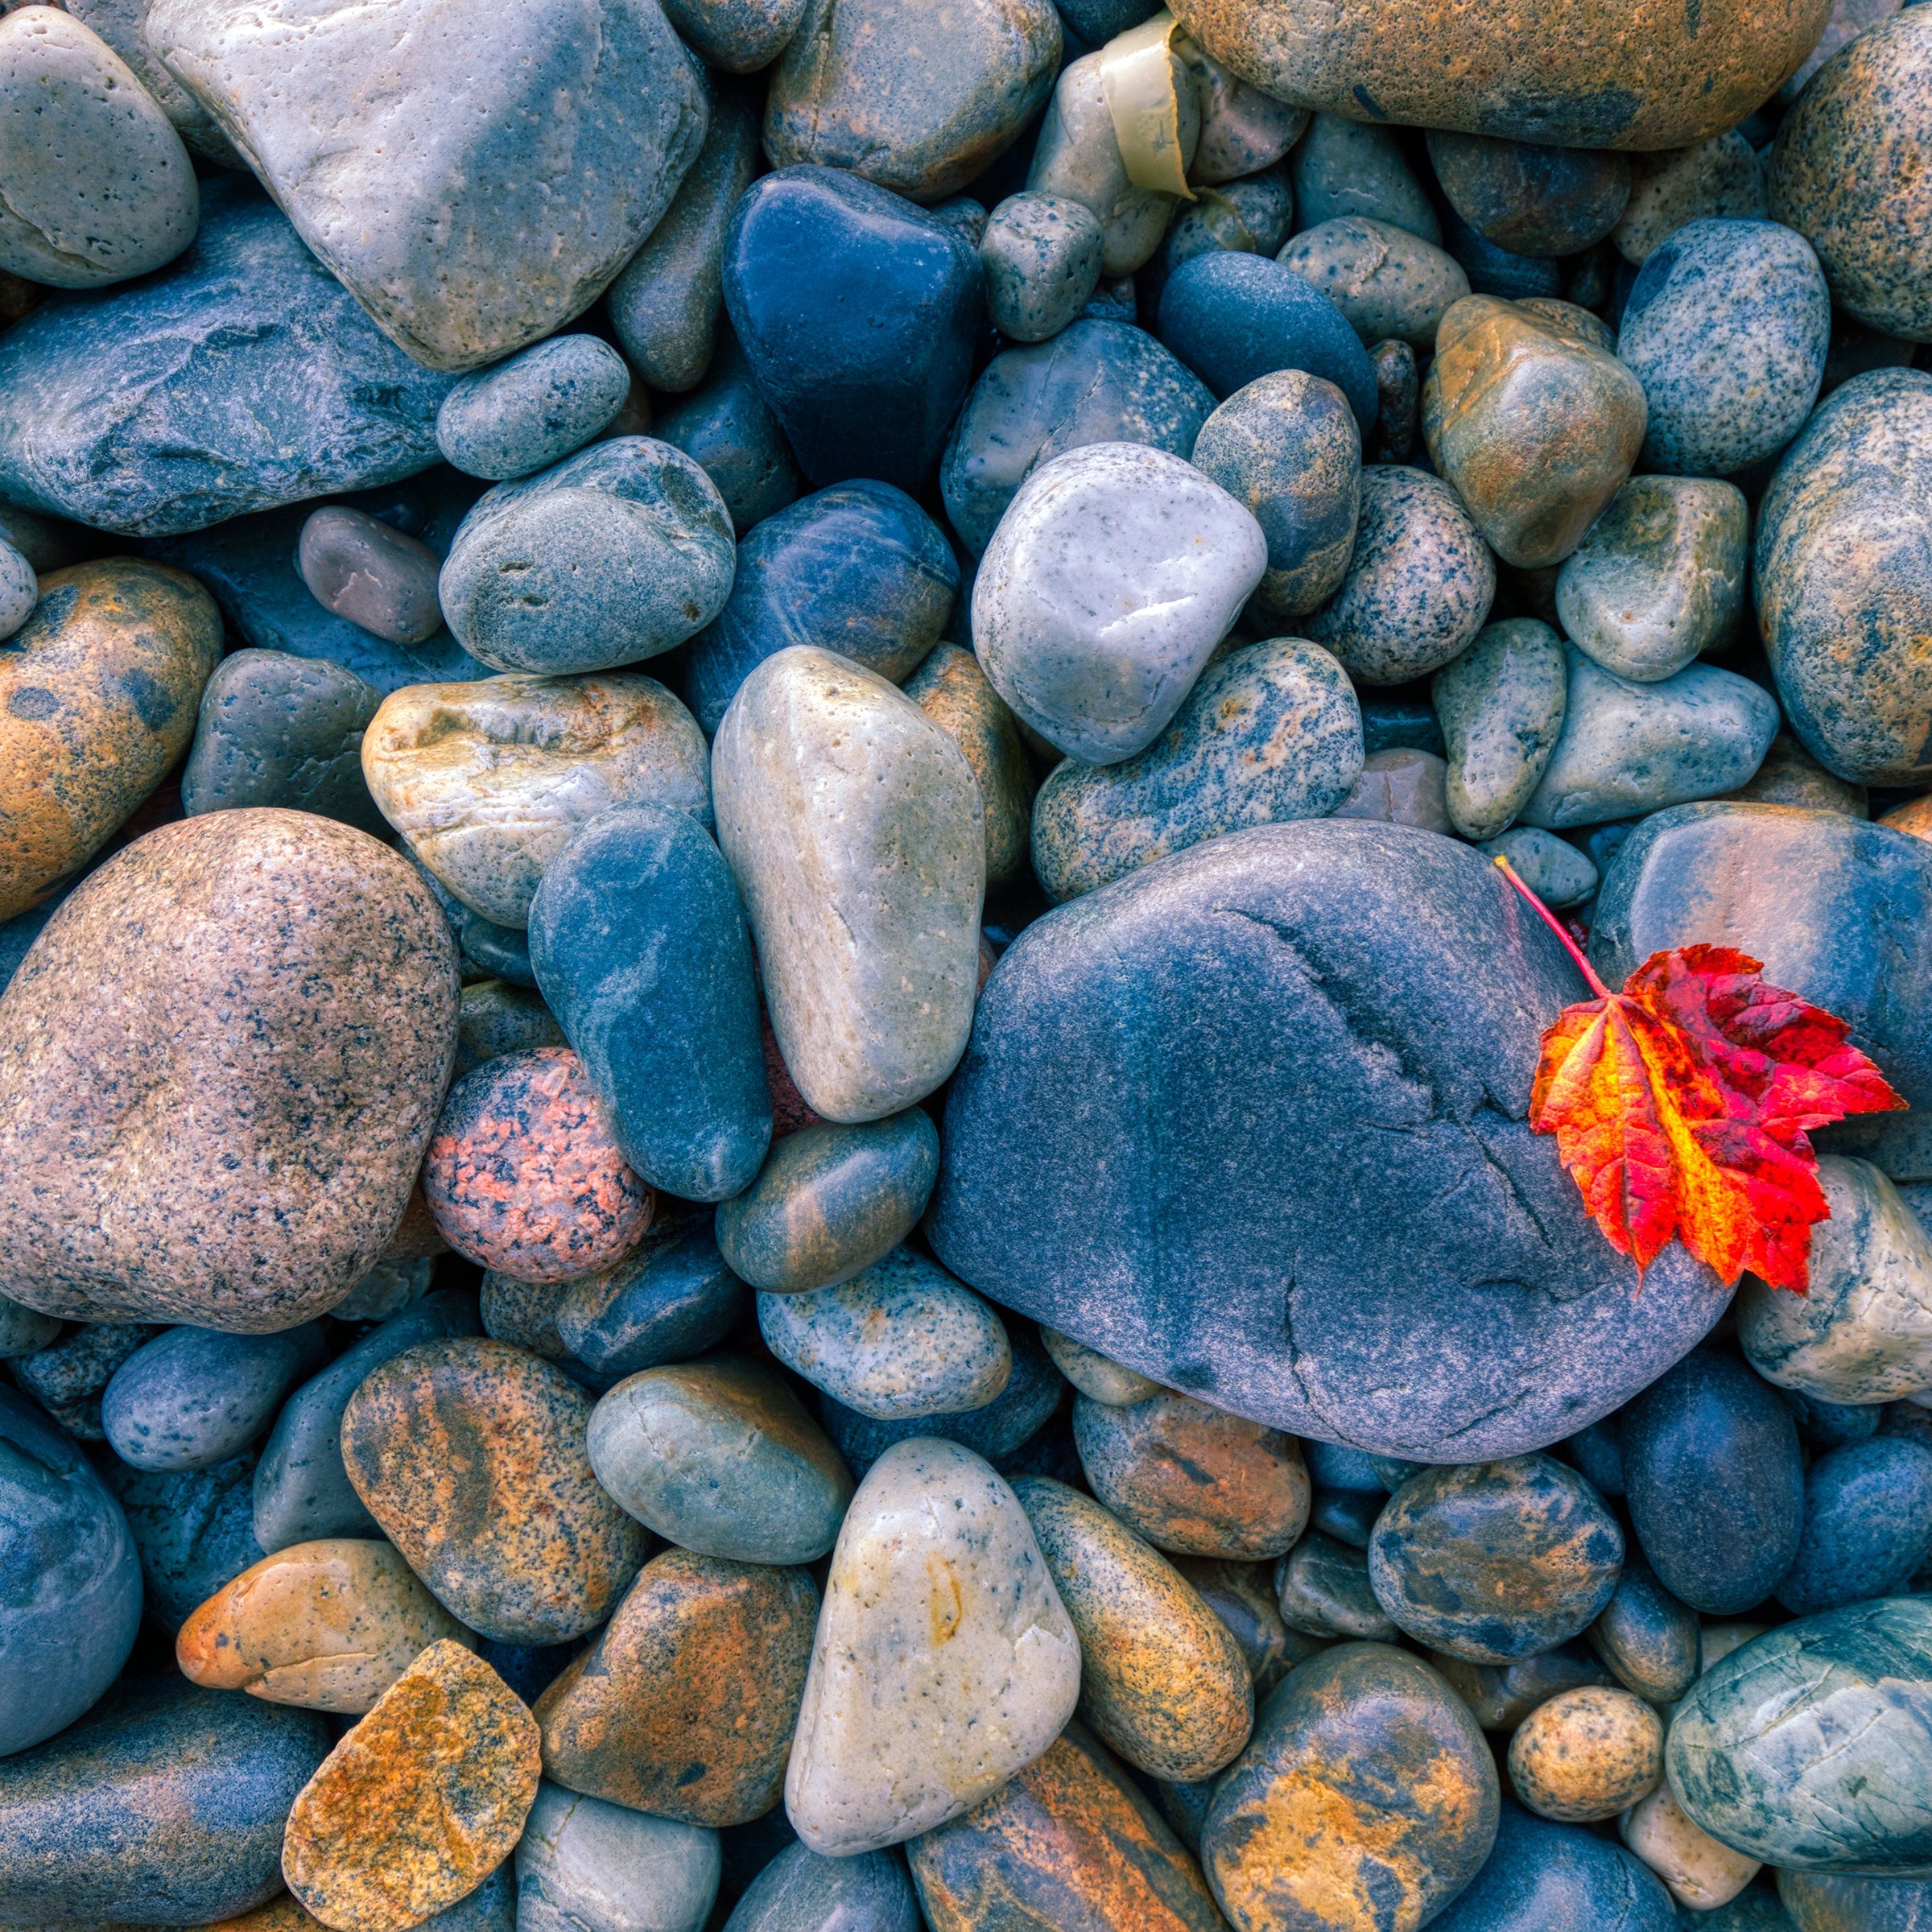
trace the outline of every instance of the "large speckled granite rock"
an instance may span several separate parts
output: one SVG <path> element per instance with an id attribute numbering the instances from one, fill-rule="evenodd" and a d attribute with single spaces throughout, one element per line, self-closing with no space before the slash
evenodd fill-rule
<path id="1" fill-rule="evenodd" d="M 1352 118 L 1439 127 L 1545 143 L 1645 149 L 1682 147 L 1732 126 L 1761 102 L 1812 46 L 1829 12 L 1830 0 L 1810 0 L 1769 14 L 1740 0 L 1723 0 L 1694 17 L 1654 15 L 1595 6 L 1555 15 L 1521 0 L 1487 13 L 1478 22 L 1450 7 L 1407 12 L 1389 0 L 1350 0 L 1312 19 L 1283 0 L 1182 0 L 1176 15 L 1206 50 L 1246 80 L 1281 99 Z"/>
<path id="2" fill-rule="evenodd" d="M 927 1228 L 940 1260 L 981 1291 L 1166 1384 L 1292 1432 L 1431 1460 L 1480 1460 L 1545 1446 L 1616 1407 L 1687 1351 L 1723 1311 L 1712 1276 L 1674 1248 L 1653 1266 L 1637 1301 L 1632 1271 L 1592 1228 L 1549 1140 L 1531 1136 L 1525 1120 L 1539 1029 L 1575 995 L 1575 971 L 1484 857 L 1438 835 L 1362 821 L 1318 820 L 1237 832 L 1164 861 L 1037 920 L 1004 955 L 981 998 L 972 1040 L 948 1098 L 943 1169 Z"/>
<path id="3" fill-rule="evenodd" d="M 700 81 L 654 0 L 564 0 L 535 13 L 475 0 L 405 0 L 375 11 L 340 0 L 163 0 L 150 10 L 146 31 L 163 60 L 221 126 L 289 214 L 308 246 L 393 340 L 429 367 L 461 370 L 495 361 L 555 332 L 595 300 L 659 220 L 703 141 L 707 112 Z M 530 149 L 540 127 L 542 159 Z"/>
<path id="4" fill-rule="evenodd" d="M 0 1249 L 12 1298 L 75 1319 L 147 1317 L 256 1334 L 290 1327 L 339 1302 L 375 1263 L 403 1212 L 454 1056 L 458 986 L 453 947 L 427 888 L 411 868 L 366 835 L 305 813 L 251 809 L 164 825 L 110 861 L 65 899 L 0 1005 Z M 253 1054 L 237 1047 L 238 1026 L 263 1042 Z"/>
<path id="5" fill-rule="evenodd" d="M 434 418 L 451 380 L 422 368 L 384 336 L 350 294 L 309 254 L 281 213 L 252 184 L 237 177 L 204 185 L 201 225 L 193 245 L 166 268 L 125 287 L 54 296 L 0 337 L 0 489 L 10 501 L 122 535 L 157 535 L 200 530 L 251 510 L 410 477 L 437 463 Z"/>

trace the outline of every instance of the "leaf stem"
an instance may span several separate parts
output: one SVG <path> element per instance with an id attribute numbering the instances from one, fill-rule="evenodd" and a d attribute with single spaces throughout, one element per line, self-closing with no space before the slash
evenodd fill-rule
<path id="1" fill-rule="evenodd" d="M 1599 997 L 1606 999 L 1614 997 L 1610 989 L 1602 981 L 1576 943 L 1557 918 L 1516 872 L 1505 856 L 1498 854 L 1492 861 L 1514 888 L 1526 899 L 1564 947 L 1587 983 Z"/>

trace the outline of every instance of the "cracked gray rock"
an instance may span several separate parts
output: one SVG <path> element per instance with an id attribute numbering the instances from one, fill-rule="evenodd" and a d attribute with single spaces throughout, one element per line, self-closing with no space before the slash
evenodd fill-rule
<path id="1" fill-rule="evenodd" d="M 1525 1119 L 1541 1031 L 1583 989 L 1558 945 L 1478 852 L 1433 833 L 1368 821 L 1312 820 L 1245 830 L 1159 861 L 1035 921 L 1005 954 L 985 989 L 947 1108 L 943 1172 L 926 1226 L 938 1257 L 981 1292 L 1167 1385 L 1290 1432 L 1425 1462 L 1484 1461 L 1544 1447 L 1611 1412 L 1686 1353 L 1721 1315 L 1728 1299 L 1713 1274 L 1674 1245 L 1637 1287 L 1633 1268 L 1589 1222 L 1550 1138 L 1533 1136 Z"/>

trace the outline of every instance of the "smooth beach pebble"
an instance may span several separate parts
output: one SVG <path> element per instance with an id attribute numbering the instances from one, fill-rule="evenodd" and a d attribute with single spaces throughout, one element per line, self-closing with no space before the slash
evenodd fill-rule
<path id="1" fill-rule="evenodd" d="M 1624 259 L 1640 266 L 1663 239 L 1690 221 L 1703 217 L 1761 218 L 1768 213 L 1764 164 L 1742 130 L 1734 129 L 1686 148 L 1630 155 L 1630 196 L 1610 237 Z"/>
<path id="2" fill-rule="evenodd" d="M 437 595 L 439 558 L 427 546 L 386 522 L 353 509 L 332 506 L 316 510 L 303 522 L 297 551 L 297 566 L 303 582 L 318 602 L 336 615 L 392 643 L 411 644 L 423 642 L 442 629 L 444 620 Z"/>
<path id="3" fill-rule="evenodd" d="M 1748 1886 L 1761 1868 L 1760 1861 L 1737 1852 L 1708 1834 L 1685 1814 L 1666 1784 L 1621 1815 L 1618 1827 L 1625 1845 L 1657 1874 L 1679 1905 L 1702 1913 L 1728 1903 Z"/>
<path id="4" fill-rule="evenodd" d="M 546 1781 L 539 1785 L 515 1856 L 518 1926 L 522 1932 L 572 1932 L 585 1925 L 614 1927 L 620 1932 L 700 1932 L 716 1896 L 722 1864 L 719 1834 L 709 1829 L 651 1815 L 568 1791 Z"/>
<path id="5" fill-rule="evenodd" d="M 1541 1815 L 1563 1822 L 1584 1823 L 1616 1816 L 1657 1788 L 1663 1774 L 1664 1727 L 1654 1709 L 1621 1688 L 1583 1688 L 1563 1691 L 1539 1706 L 1519 1725 L 1510 1743 L 1507 1761 L 1512 1783 L 1520 1800 Z"/>
<path id="6" fill-rule="evenodd" d="M 1537 1708 L 1559 1693 L 1578 1688 L 1610 1684 L 1612 1675 L 1581 1641 L 1573 1641 L 1514 1663 L 1500 1666 L 1480 1665 L 1440 1652 L 1431 1652 L 1428 1660 L 1457 1692 L 1485 1732 L 1511 1733 Z"/>
<path id="7" fill-rule="evenodd" d="M 1340 1541 L 1317 1529 L 1309 1532 L 1275 1565 L 1274 1579 L 1279 1612 L 1288 1629 L 1323 1639 L 1390 1640 L 1397 1634 L 1397 1627 L 1376 1597 L 1370 1579 L 1365 1549 Z"/>
<path id="8" fill-rule="evenodd" d="M 1540 1818 L 1505 1798 L 1493 1849 L 1480 1872 L 1432 1924 L 1447 1932 L 1554 1932 L 1554 1928 L 1591 1928 L 1592 1932 L 1679 1932 L 1680 1922 L 1669 1893 L 1642 1863 L 1613 1840 L 1595 1831 Z M 1786 1932 L 1786 1928 L 1718 1925 L 1716 1913 L 1691 1921 L 1712 1932 Z"/>
<path id="9" fill-rule="evenodd" d="M 138 1469 L 159 1471 L 203 1468 L 227 1459 L 259 1437 L 291 1387 L 322 1364 L 328 1347 L 320 1329 L 308 1323 L 273 1336 L 237 1336 L 196 1328 L 173 1328 L 145 1345 L 117 1368 L 101 1397 L 101 1421 L 106 1439 L 124 1462 Z"/>
<path id="10" fill-rule="evenodd" d="M 1461 835 L 1476 842 L 1495 838 L 1509 825 L 1534 793 L 1558 741 L 1567 704 L 1567 671 L 1560 638 L 1550 627 L 1534 618 L 1513 618 L 1486 625 L 1468 647 L 1435 674 L 1430 692 L 1442 729 L 1447 760 L 1446 804 L 1451 822 Z"/>
<path id="11" fill-rule="evenodd" d="M 1367 345 L 1395 337 L 1421 348 L 1432 348 L 1443 313 L 1470 291 L 1468 275 L 1458 262 L 1440 249 L 1392 222 L 1346 216 L 1302 229 L 1277 258 L 1327 296 Z"/>
<path id="12" fill-rule="evenodd" d="M 1158 1384 L 1091 1348 L 1074 1338 L 1042 1325 L 1040 1330 L 1040 1340 L 1055 1366 L 1080 1393 L 1096 1402 L 1116 1406 L 1131 1406 L 1159 1393 Z"/>
<path id="13" fill-rule="evenodd" d="M 986 877 L 989 887 L 1020 878 L 1025 870 L 1034 781 L 1019 721 L 994 689 L 972 651 L 950 644 L 935 646 L 903 687 L 906 694 L 958 745 L 977 782 L 985 815 Z"/>
<path id="14" fill-rule="evenodd" d="M 1699 1627 L 1696 1613 L 1671 1595 L 1641 1561 L 1628 1560 L 1617 1579 L 1616 1590 L 1587 1633 L 1590 1645 L 1626 1688 L 1661 1707 L 1681 1698 L 1695 1678 L 1700 1667 Z"/>
<path id="15" fill-rule="evenodd" d="M 1426 139 L 1430 161 L 1443 192 L 1457 213 L 1489 242 L 1517 254 L 1550 257 L 1576 254 L 1611 232 L 1624 212 L 1630 192 L 1631 163 L 1619 153 L 1488 138 L 1485 135 L 1432 129 Z"/>
<path id="16" fill-rule="evenodd" d="M 994 208 L 978 246 L 985 279 L 988 317 L 1004 336 L 1018 343 L 1042 341 L 1056 335 L 1078 316 L 1093 293 L 1100 273 L 1104 233 L 1098 219 L 1080 202 L 1051 193 L 1024 192 L 1008 197 Z"/>
<path id="17" fill-rule="evenodd" d="M 631 374 L 621 356 L 598 337 L 586 335 L 561 335 L 522 352 L 509 361 L 462 378 L 444 398 L 436 416 L 436 442 L 445 460 L 466 474 L 492 481 L 526 476 L 560 460 L 592 438 L 617 415 L 630 388 Z"/>

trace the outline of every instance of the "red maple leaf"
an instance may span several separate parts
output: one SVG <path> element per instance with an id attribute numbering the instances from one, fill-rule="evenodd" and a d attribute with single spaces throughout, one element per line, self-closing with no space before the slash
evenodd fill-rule
<path id="1" fill-rule="evenodd" d="M 1590 1215 L 1616 1249 L 1635 1258 L 1640 1276 L 1674 1236 L 1732 1286 L 1744 1269 L 1800 1294 L 1807 1292 L 1810 1227 L 1829 1216 L 1808 1131 L 1852 1115 L 1907 1107 L 1867 1056 L 1849 1043 L 1846 1022 L 1761 978 L 1761 963 L 1731 948 L 1699 944 L 1654 953 L 1631 974 L 1620 995 L 1604 985 L 1567 932 L 1503 858 L 1495 862 L 1552 928 L 1598 997 L 1567 1008 L 1545 1033 L 1529 1112 L 1534 1130 L 1556 1135 L 1560 1160 L 1578 1183 Z"/>

